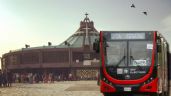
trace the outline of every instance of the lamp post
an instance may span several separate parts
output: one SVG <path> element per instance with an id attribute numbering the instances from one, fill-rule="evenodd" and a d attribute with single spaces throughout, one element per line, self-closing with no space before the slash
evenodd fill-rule
<path id="1" fill-rule="evenodd" d="M 67 75 L 71 74 L 71 50 L 70 43 L 69 43 L 66 41 L 64 42 L 67 47 L 68 47 L 69 55 L 69 74 Z"/>

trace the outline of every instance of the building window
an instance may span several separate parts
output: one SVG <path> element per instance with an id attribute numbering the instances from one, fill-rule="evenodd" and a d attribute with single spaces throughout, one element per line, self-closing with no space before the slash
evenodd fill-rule
<path id="1" fill-rule="evenodd" d="M 28 53 L 23 53 L 22 55 L 22 59 L 21 60 L 22 64 L 35 64 L 39 63 L 39 57 L 38 52 L 32 52 Z"/>
<path id="2" fill-rule="evenodd" d="M 46 52 L 43 52 L 43 62 L 46 63 L 64 63 L 69 62 L 69 55 L 68 51 L 50 51 Z"/>
<path id="3" fill-rule="evenodd" d="M 5 58 L 3 58 L 2 61 L 2 66 L 6 65 L 5 64 Z"/>
<path id="4" fill-rule="evenodd" d="M 17 64 L 17 56 L 16 55 L 12 55 L 8 58 L 10 59 L 10 64 Z"/>
<path id="5" fill-rule="evenodd" d="M 82 52 L 73 52 L 72 58 L 74 62 L 77 60 L 79 60 L 79 62 L 83 62 L 84 59 L 83 54 Z"/>
<path id="6" fill-rule="evenodd" d="M 83 54 L 84 58 L 84 59 L 88 60 L 91 59 L 90 56 L 90 54 Z"/>

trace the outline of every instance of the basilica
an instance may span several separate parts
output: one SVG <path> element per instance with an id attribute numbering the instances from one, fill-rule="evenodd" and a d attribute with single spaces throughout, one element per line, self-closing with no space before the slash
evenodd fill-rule
<path id="1" fill-rule="evenodd" d="M 99 32 L 95 29 L 94 24 L 94 22 L 89 19 L 88 14 L 85 14 L 85 18 L 80 22 L 80 26 L 69 38 L 58 45 L 52 45 L 50 41 L 47 46 L 30 47 L 29 45 L 26 45 L 25 48 L 17 49 L 12 50 L 7 53 L 3 54 L 1 59 L 2 69 L 3 70 L 7 70 L 12 72 L 13 73 L 23 73 L 21 74 L 28 73 L 37 73 L 41 74 L 46 73 L 52 73 L 56 75 L 59 75 L 68 76 L 68 74 L 72 74 L 74 78 L 81 79 L 93 79 L 97 77 L 99 66 L 99 54 L 95 53 L 93 50 L 93 46 L 92 46 L 95 39 L 99 37 Z"/>

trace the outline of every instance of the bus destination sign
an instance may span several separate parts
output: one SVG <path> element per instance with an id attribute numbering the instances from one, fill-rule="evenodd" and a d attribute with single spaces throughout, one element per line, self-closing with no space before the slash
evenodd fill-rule
<path id="1" fill-rule="evenodd" d="M 145 33 L 111 33 L 111 40 L 115 40 L 128 39 L 132 39 L 130 40 L 135 39 L 145 39 Z"/>

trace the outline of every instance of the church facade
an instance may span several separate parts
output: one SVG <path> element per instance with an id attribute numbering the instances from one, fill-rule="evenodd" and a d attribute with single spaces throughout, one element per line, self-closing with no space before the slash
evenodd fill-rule
<path id="1" fill-rule="evenodd" d="M 14 73 L 42 73 L 40 74 L 47 73 L 52 73 L 56 75 L 65 75 L 72 74 L 75 78 L 82 79 L 92 79 L 97 77 L 99 66 L 99 54 L 95 53 L 93 50 L 93 46 L 92 46 L 95 39 L 99 37 L 99 32 L 95 29 L 94 25 L 94 21 L 90 21 L 86 13 L 86 16 L 83 21 L 80 22 L 80 26 L 77 31 L 66 40 L 62 43 L 56 46 L 54 46 L 49 43 L 48 46 L 33 47 L 29 47 L 28 44 L 26 47 L 19 50 L 11 51 L 5 54 L 4 53 L 1 59 L 2 69 L 3 70 L 8 70 Z"/>

